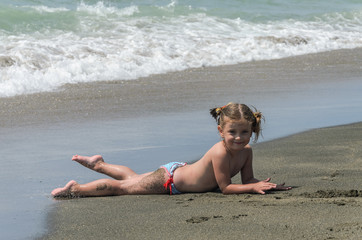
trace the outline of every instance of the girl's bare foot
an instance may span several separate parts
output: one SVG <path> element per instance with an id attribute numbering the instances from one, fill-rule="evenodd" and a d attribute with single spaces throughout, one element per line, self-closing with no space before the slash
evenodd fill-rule
<path id="1" fill-rule="evenodd" d="M 95 155 L 91 157 L 85 156 L 74 155 L 72 159 L 72 160 L 77 162 L 81 164 L 86 167 L 96 171 L 100 171 L 101 166 L 104 161 L 101 155 Z"/>
<path id="2" fill-rule="evenodd" d="M 72 180 L 66 184 L 63 188 L 57 188 L 52 191 L 51 194 L 54 197 L 73 197 L 74 195 L 73 189 L 74 191 L 73 187 L 79 184 L 76 181 Z"/>

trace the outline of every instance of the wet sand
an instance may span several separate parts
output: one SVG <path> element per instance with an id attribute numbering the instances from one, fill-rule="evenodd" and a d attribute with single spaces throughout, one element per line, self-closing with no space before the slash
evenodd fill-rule
<path id="1" fill-rule="evenodd" d="M 265 195 L 250 194 L 236 195 L 223 195 L 219 193 L 187 194 L 168 196 L 164 195 L 108 197 L 65 200 L 58 203 L 55 210 L 49 216 L 49 234 L 42 239 L 111 239 L 289 239 L 359 239 L 362 235 L 362 149 L 362 123 L 314 130 L 273 141 L 258 144 L 254 147 L 256 176 L 272 177 L 277 182 L 285 181 L 295 188 L 291 191 L 283 192 L 270 192 Z M 240 177 L 235 177 L 232 182 L 240 182 Z"/>

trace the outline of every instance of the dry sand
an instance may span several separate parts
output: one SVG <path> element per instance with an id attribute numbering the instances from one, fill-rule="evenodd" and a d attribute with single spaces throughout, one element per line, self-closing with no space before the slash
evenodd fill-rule
<path id="1" fill-rule="evenodd" d="M 254 148 L 255 159 L 254 164 L 256 176 L 271 177 L 279 181 L 285 181 L 295 189 L 285 192 L 271 192 L 265 195 L 250 194 L 236 195 L 223 195 L 219 193 L 187 194 L 170 196 L 166 195 L 130 196 L 75 199 L 61 201 L 49 216 L 49 234 L 42 239 L 242 239 L 362 239 L 362 191 L 361 187 L 362 177 L 362 123 L 314 130 L 277 140 L 258 144 Z M 240 178 L 236 177 L 232 182 L 240 182 Z"/>

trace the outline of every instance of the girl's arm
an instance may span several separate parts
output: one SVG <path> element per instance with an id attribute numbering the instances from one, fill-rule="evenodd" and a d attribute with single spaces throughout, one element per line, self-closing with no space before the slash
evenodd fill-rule
<path id="1" fill-rule="evenodd" d="M 229 184 L 225 190 L 221 192 L 223 192 L 223 194 L 229 194 L 248 193 L 254 193 L 265 194 L 265 190 L 266 191 L 277 188 L 277 185 L 273 183 L 270 183 L 270 178 L 267 179 L 256 183 L 240 184 Z"/>
<path id="2" fill-rule="evenodd" d="M 242 183 L 244 184 L 255 183 L 257 183 L 261 181 L 255 178 L 254 179 L 253 168 L 253 164 L 252 166 L 253 159 L 253 155 L 252 148 L 248 148 L 247 156 L 246 161 L 244 165 L 240 171 Z"/>
<path id="3" fill-rule="evenodd" d="M 244 175 L 244 171 L 247 175 L 243 176 L 243 184 L 232 184 L 231 181 L 229 161 L 230 161 L 230 156 L 227 154 L 222 152 L 215 155 L 212 161 L 215 177 L 218 185 L 223 194 L 237 194 L 242 193 L 253 192 L 262 194 L 266 194 L 264 191 L 272 189 L 276 187 L 277 185 L 269 182 L 270 178 L 263 181 L 260 181 L 254 178 L 252 170 L 251 160 L 252 153 L 250 148 L 249 155 L 246 164 L 241 171 Z M 245 170 L 245 166 L 248 170 Z"/>

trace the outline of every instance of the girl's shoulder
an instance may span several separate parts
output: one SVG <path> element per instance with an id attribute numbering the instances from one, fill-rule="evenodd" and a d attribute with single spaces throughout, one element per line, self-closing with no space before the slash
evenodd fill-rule
<path id="1" fill-rule="evenodd" d="M 220 141 L 214 145 L 213 146 L 211 149 L 225 150 L 225 146 L 223 142 L 221 141 Z"/>
<path id="2" fill-rule="evenodd" d="M 221 157 L 225 156 L 224 157 L 228 156 L 228 153 L 223 142 L 221 141 L 217 143 L 210 149 L 211 150 L 209 151 L 212 155 Z"/>

